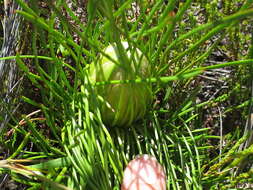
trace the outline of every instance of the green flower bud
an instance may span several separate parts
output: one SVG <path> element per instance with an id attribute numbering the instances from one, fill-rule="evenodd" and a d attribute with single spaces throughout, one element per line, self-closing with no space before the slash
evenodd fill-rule
<path id="1" fill-rule="evenodd" d="M 97 89 L 98 94 L 104 98 L 107 103 L 102 106 L 101 112 L 104 123 L 109 125 L 116 126 L 129 126 L 135 121 L 142 118 L 144 115 L 148 106 L 152 99 L 151 85 L 147 83 L 138 83 L 134 83 L 120 84 L 107 84 L 102 86 L 98 86 Z M 92 83 L 98 82 L 116 80 L 133 80 L 142 78 L 143 79 L 150 77 L 150 66 L 147 59 L 139 49 L 131 49 L 135 51 L 130 51 L 129 46 L 127 42 L 122 42 L 123 47 L 125 50 L 128 63 L 126 63 L 120 59 L 124 53 L 119 53 L 117 49 L 116 45 L 111 45 L 107 47 L 103 52 L 110 57 L 100 56 L 97 61 L 92 63 L 90 66 L 90 79 Z M 110 59 L 111 57 L 114 61 Z"/>

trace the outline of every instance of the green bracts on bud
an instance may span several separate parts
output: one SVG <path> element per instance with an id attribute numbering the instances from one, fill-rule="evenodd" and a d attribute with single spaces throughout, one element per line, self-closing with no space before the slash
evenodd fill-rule
<path id="1" fill-rule="evenodd" d="M 142 118 L 146 112 L 147 106 L 151 101 L 152 99 L 151 85 L 147 83 L 134 83 L 120 84 L 107 84 L 102 86 L 98 86 L 97 89 L 98 94 L 104 98 L 107 103 L 102 106 L 101 112 L 104 123 L 109 125 L 116 126 L 129 126 L 135 121 Z M 90 79 L 92 83 L 104 81 L 119 80 L 132 80 L 140 78 L 146 78 L 150 77 L 150 66 L 147 59 L 140 50 L 132 47 L 131 51 L 127 42 L 122 42 L 122 45 L 125 51 L 126 52 L 119 52 L 116 45 L 111 45 L 106 48 L 104 53 L 110 57 L 104 56 L 100 56 L 97 62 L 93 62 L 90 66 Z M 122 57 L 125 55 L 127 61 L 123 61 L 118 57 Z"/>

